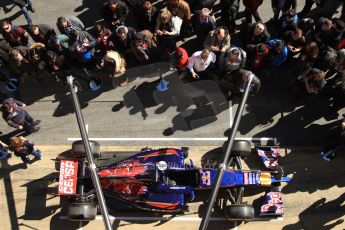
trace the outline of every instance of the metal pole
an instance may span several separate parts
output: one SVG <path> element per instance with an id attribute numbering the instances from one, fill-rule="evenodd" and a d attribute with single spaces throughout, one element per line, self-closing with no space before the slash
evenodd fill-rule
<path id="1" fill-rule="evenodd" d="M 253 78 L 253 74 L 250 74 L 249 77 L 247 85 L 244 92 L 240 103 L 235 116 L 233 125 L 226 144 L 226 150 L 223 154 L 222 156 L 222 160 L 220 161 L 218 173 L 213 187 L 211 193 L 210 199 L 209 199 L 206 211 L 203 216 L 199 229 L 202 230 L 206 230 L 209 222 L 213 206 L 217 197 L 218 193 L 224 173 L 227 167 L 228 167 L 228 163 L 230 156 L 231 151 L 236 134 L 246 102 L 248 97 L 250 86 Z"/>
<path id="2" fill-rule="evenodd" d="M 75 112 L 80 132 L 83 141 L 84 147 L 86 151 L 86 155 L 89 162 L 88 167 L 91 173 L 91 176 L 93 184 L 94 185 L 98 201 L 100 207 L 103 220 L 105 227 L 107 230 L 111 230 L 112 228 L 109 216 L 104 197 L 103 192 L 101 188 L 100 181 L 96 170 L 96 166 L 93 157 L 91 149 L 87 132 L 86 132 L 84 120 L 81 111 L 79 102 L 76 93 L 75 89 L 76 89 L 73 82 L 74 78 L 73 76 L 68 76 L 67 79 L 67 83 L 68 83 L 73 100 L 75 109 Z"/>

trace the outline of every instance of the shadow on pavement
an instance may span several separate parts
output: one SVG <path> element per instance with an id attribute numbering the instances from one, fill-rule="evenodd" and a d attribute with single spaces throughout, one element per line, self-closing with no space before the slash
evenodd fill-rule
<path id="1" fill-rule="evenodd" d="M 335 229 L 341 229 L 342 225 L 344 228 L 344 212 L 345 192 L 341 196 L 333 200 L 326 202 L 326 198 L 322 198 L 318 200 L 309 207 L 299 214 L 299 222 L 292 224 L 284 226 L 282 230 L 306 229 L 326 230 Z"/>
<path id="2" fill-rule="evenodd" d="M 163 131 L 163 135 L 167 136 L 172 135 L 176 130 L 185 131 L 189 131 L 212 123 L 218 120 L 218 115 L 228 109 L 228 104 L 221 90 L 215 81 L 206 80 L 202 80 L 190 83 L 185 83 L 179 79 L 178 75 L 171 67 L 169 63 L 158 63 L 152 65 L 131 69 L 128 74 L 131 89 L 124 93 L 123 97 L 124 101 L 114 106 L 113 111 L 118 111 L 125 106 L 130 109 L 128 114 L 133 115 L 140 113 L 144 121 L 149 116 L 153 117 L 156 114 L 163 114 L 172 121 L 172 127 L 168 127 Z M 161 92 L 156 89 L 160 79 L 159 68 L 164 78 L 168 83 L 168 90 Z M 150 110 L 154 109 L 154 115 Z M 141 80 L 136 84 L 137 79 Z"/>
<path id="3" fill-rule="evenodd" d="M 47 198 L 47 195 L 50 194 L 56 193 L 57 187 L 48 187 L 54 183 L 58 180 L 59 172 L 53 172 L 41 178 L 34 180 L 22 185 L 21 187 L 27 187 L 27 193 L 26 191 L 27 196 L 26 201 L 25 212 L 23 216 L 18 217 L 19 219 L 30 220 L 41 220 L 51 215 L 56 212 L 56 210 L 60 208 L 59 205 L 55 205 L 51 206 L 47 205 L 47 200 L 54 198 L 55 196 L 50 197 L 52 198 Z"/>

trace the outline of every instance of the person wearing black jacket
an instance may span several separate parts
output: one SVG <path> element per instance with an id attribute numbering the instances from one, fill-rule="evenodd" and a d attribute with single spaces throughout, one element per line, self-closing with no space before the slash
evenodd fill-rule
<path id="1" fill-rule="evenodd" d="M 101 16 L 105 21 L 107 25 L 107 27 L 111 29 L 111 30 L 116 29 L 119 25 L 123 25 L 126 18 L 129 12 L 129 10 L 125 2 L 121 0 L 109 0 L 102 6 L 100 14 Z"/>
<path id="2" fill-rule="evenodd" d="M 215 5 L 216 1 L 217 0 L 189 0 L 187 1 L 190 6 L 191 11 L 195 13 L 200 13 L 200 12 L 203 8 L 207 8 L 211 10 L 212 10 L 214 5 Z"/>
<path id="3" fill-rule="evenodd" d="M 227 26 L 228 29 L 230 33 L 234 33 L 236 30 L 236 25 L 235 21 L 236 21 L 239 9 L 240 4 L 240 0 L 222 0 L 220 1 L 221 11 L 221 19 L 224 25 Z"/>
<path id="4" fill-rule="evenodd" d="M 38 24 L 40 25 L 35 25 L 29 26 L 29 33 L 32 38 L 35 42 L 43 43 L 43 44 L 47 45 L 49 40 L 53 37 L 51 36 L 56 36 L 56 34 L 53 28 L 50 26 L 46 24 Z"/>
<path id="5" fill-rule="evenodd" d="M 9 66 L 13 73 L 18 77 L 20 81 L 24 81 L 24 80 L 28 75 L 34 71 L 34 67 L 30 62 L 28 58 L 28 48 L 23 46 L 19 46 L 21 47 L 12 48 L 10 51 L 9 55 L 10 57 L 9 62 Z"/>
<path id="6" fill-rule="evenodd" d="M 125 55 L 130 52 L 131 48 L 131 42 L 132 42 L 135 31 L 133 28 L 120 25 L 113 34 L 111 38 L 114 44 L 115 50 L 117 50 L 120 54 Z"/>
<path id="7" fill-rule="evenodd" d="M 40 130 L 40 127 L 37 127 L 41 120 L 34 120 L 30 115 L 24 108 L 27 105 L 22 102 L 16 100 L 12 98 L 7 98 L 3 103 L 4 108 L 3 109 L 3 114 L 2 114 L 4 119 L 7 123 L 10 126 L 20 130 L 24 130 L 31 133 L 32 132 L 36 132 Z"/>
<path id="8" fill-rule="evenodd" d="M 137 10 L 135 12 L 136 17 L 138 25 L 138 27 L 140 30 L 144 30 L 146 29 L 152 31 L 154 30 L 157 17 L 159 12 L 158 12 L 157 8 L 148 1 L 144 1 L 144 3 L 138 6 Z"/>
<path id="9" fill-rule="evenodd" d="M 214 17 L 210 15 L 211 11 L 207 8 L 203 8 L 199 13 L 195 13 L 192 18 L 192 22 L 194 31 L 196 35 L 197 41 L 200 45 L 202 45 L 206 38 L 209 32 L 215 29 L 216 29 L 216 22 Z"/>
<path id="10" fill-rule="evenodd" d="M 245 7 L 245 12 L 244 10 L 245 15 L 246 23 L 252 23 L 252 16 L 254 17 L 256 22 L 261 22 L 262 20 L 258 12 L 258 9 L 263 2 L 263 0 L 243 0 L 243 3 Z"/>
<path id="11" fill-rule="evenodd" d="M 258 22 L 260 23 L 256 23 L 244 25 L 240 32 L 240 36 L 243 47 L 245 47 L 249 44 L 253 44 L 255 45 L 261 43 L 265 43 L 269 40 L 270 36 L 270 35 L 265 25 L 265 24 Z"/>
<path id="12" fill-rule="evenodd" d="M 295 0 L 271 0 L 272 8 L 274 15 L 274 22 L 278 22 L 280 11 L 281 11 L 284 13 L 290 9 L 292 8 L 292 9 L 296 10 L 297 5 L 297 1 Z"/>
<path id="13" fill-rule="evenodd" d="M 3 67 L 9 60 L 9 51 L 11 50 L 11 46 L 3 39 L 0 39 L 0 67 Z"/>
<path id="14" fill-rule="evenodd" d="M 260 90 L 261 88 L 261 81 L 255 74 L 250 71 L 244 69 L 240 69 L 233 72 L 230 74 L 226 74 L 222 80 L 220 81 L 220 85 L 225 88 L 230 90 L 231 94 L 231 96 L 236 96 L 240 95 L 244 92 L 245 88 L 248 83 L 250 77 L 254 78 L 253 79 L 250 86 L 249 90 L 249 94 L 252 96 L 256 95 Z"/>

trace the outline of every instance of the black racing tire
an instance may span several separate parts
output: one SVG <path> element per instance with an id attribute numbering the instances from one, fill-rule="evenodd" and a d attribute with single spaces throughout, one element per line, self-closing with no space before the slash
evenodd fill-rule
<path id="1" fill-rule="evenodd" d="M 72 147 L 72 154 L 77 157 L 85 158 L 86 156 L 86 152 L 83 143 L 82 139 L 77 141 L 73 142 Z M 94 141 L 91 140 L 90 143 L 92 153 L 94 158 L 99 158 L 101 154 L 100 151 L 100 145 L 98 142 Z"/>
<path id="2" fill-rule="evenodd" d="M 225 217 L 229 220 L 234 221 L 248 221 L 252 220 L 255 216 L 255 212 L 253 206 L 245 204 L 234 204 L 225 207 L 224 210 Z"/>
<path id="3" fill-rule="evenodd" d="M 249 141 L 243 140 L 234 140 L 233 146 L 231 151 L 231 155 L 235 156 L 246 157 L 250 155 L 251 155 L 251 145 Z"/>
<path id="4" fill-rule="evenodd" d="M 67 212 L 68 219 L 71 221 L 90 221 L 95 220 L 97 213 L 97 205 L 91 202 L 78 202 L 74 201 L 69 204 Z"/>

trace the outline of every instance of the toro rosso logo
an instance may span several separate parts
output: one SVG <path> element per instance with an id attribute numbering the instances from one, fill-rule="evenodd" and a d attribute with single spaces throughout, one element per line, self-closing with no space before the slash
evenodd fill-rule
<path id="1" fill-rule="evenodd" d="M 76 194 L 77 176 L 78 165 L 78 161 L 64 160 L 62 160 L 60 164 L 60 169 L 59 184 L 58 193 L 61 195 L 74 195 Z"/>

